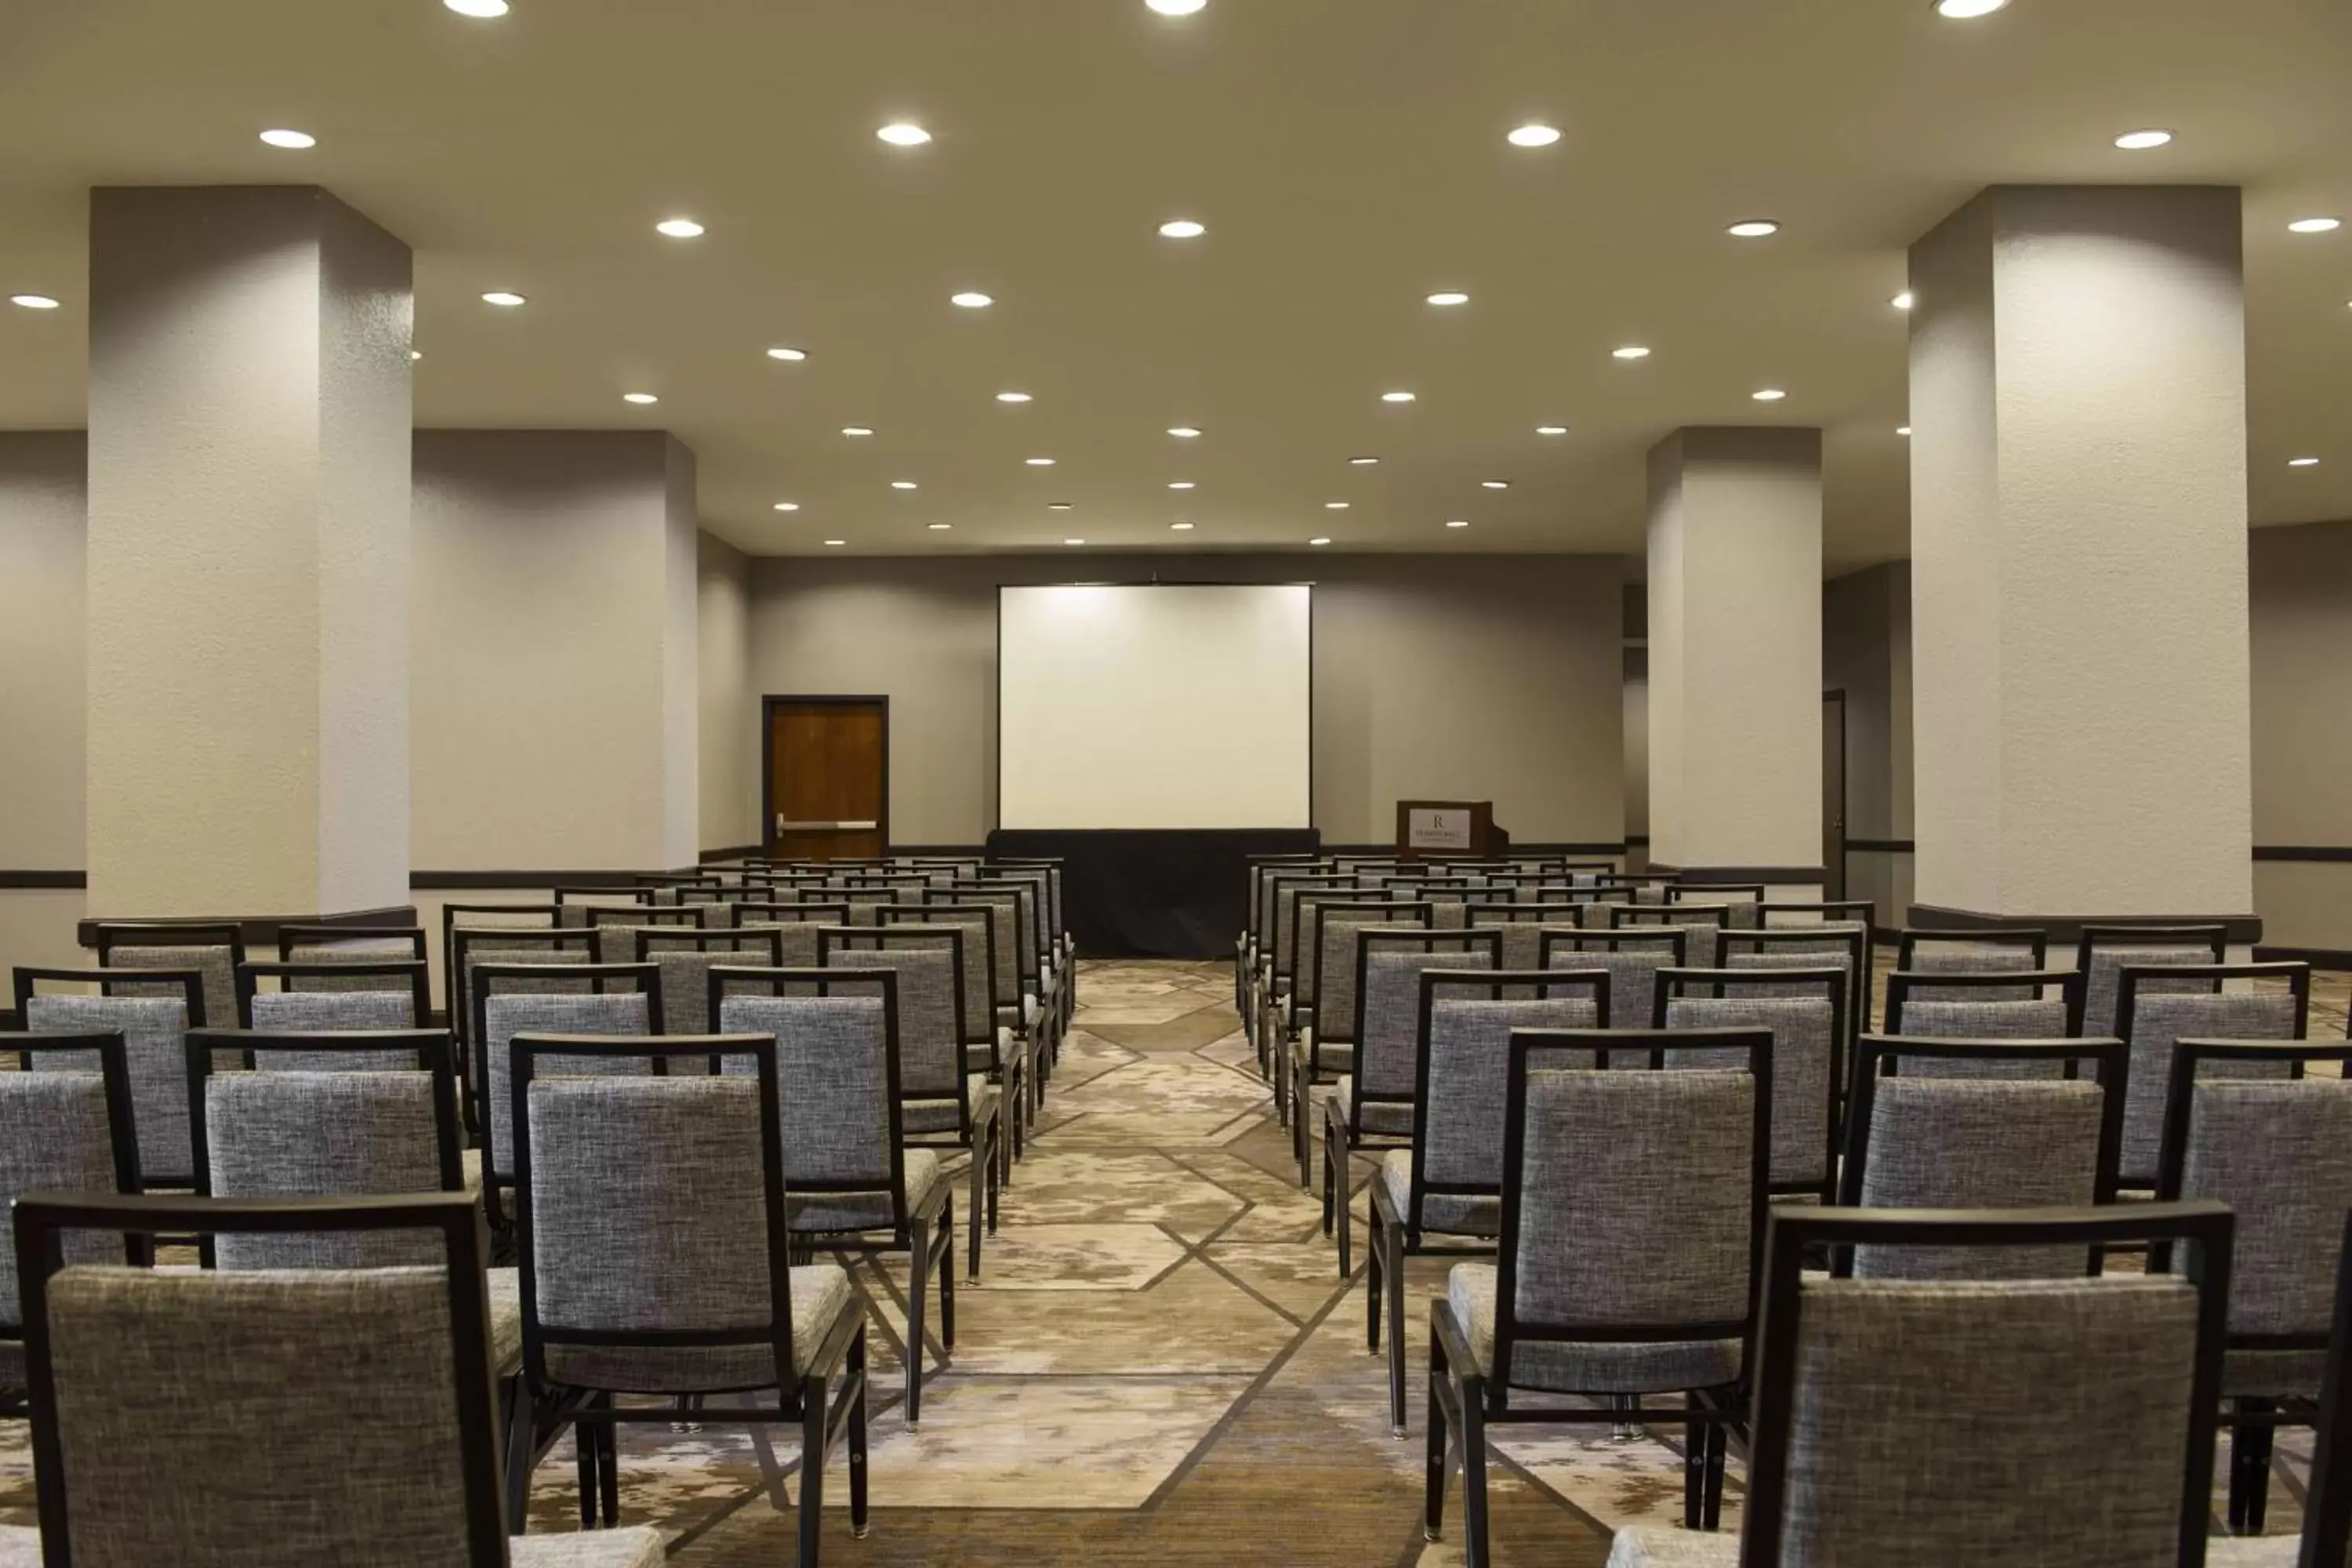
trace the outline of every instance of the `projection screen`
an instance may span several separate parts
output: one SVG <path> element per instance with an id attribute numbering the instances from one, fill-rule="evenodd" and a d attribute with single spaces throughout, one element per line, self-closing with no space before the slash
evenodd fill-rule
<path id="1" fill-rule="evenodd" d="M 1310 826 L 1310 588 L 1306 585 L 1083 584 L 1000 588 L 998 668 L 999 826 L 1008 829 L 1191 829 L 1303 828 Z"/>

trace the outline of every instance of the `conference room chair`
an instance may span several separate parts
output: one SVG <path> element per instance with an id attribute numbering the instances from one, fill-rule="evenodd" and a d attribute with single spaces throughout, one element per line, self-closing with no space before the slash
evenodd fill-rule
<path id="1" fill-rule="evenodd" d="M 2229 1205 L 2238 1224 L 2222 1387 L 2233 1436 L 2228 1518 L 2233 1532 L 2259 1535 L 2264 1526 L 2274 1426 L 2315 1419 L 2328 1348 L 2343 1218 L 2352 1208 L 2352 1084 L 2340 1076 L 2352 1063 L 2352 1043 L 2188 1038 L 2175 1041 L 2166 1070 L 2165 1122 L 2155 1187 L 2157 1200 L 2210 1199 Z M 2334 1068 L 2329 1077 L 2308 1074 L 2315 1063 Z"/>
<path id="2" fill-rule="evenodd" d="M 1768 893 L 1766 885 L 1759 883 L 1711 883 L 1703 885 L 1675 884 L 1663 889 L 1663 901 L 1669 907 L 1685 904 L 1723 904 L 1728 912 L 1724 927 L 1735 930 L 1754 930 L 1761 926 L 1761 909 Z"/>
<path id="3" fill-rule="evenodd" d="M 2117 973 L 2115 1031 L 2131 1048 L 2120 1175 L 2126 1188 L 2152 1189 L 2158 1179 L 2175 1044 L 2183 1038 L 2295 1041 L 2306 1037 L 2312 971 L 2306 963 L 2180 964 L 2168 961 L 2151 966 L 2126 965 Z M 2286 1068 L 2249 1057 L 2241 1064 L 2249 1076 L 2284 1076 Z M 2261 989 L 2224 990 L 2231 984 Z"/>
<path id="4" fill-rule="evenodd" d="M 556 906 L 513 906 L 519 911 L 510 921 L 475 906 L 468 918 L 494 920 L 497 924 L 449 926 L 445 933 L 450 957 L 444 979 L 449 1001 L 446 1016 L 459 1045 L 461 1076 L 467 1087 L 468 1129 L 478 1138 L 481 1135 L 478 1063 L 481 1047 L 475 1021 L 477 1016 L 475 971 L 484 963 L 534 964 L 564 971 L 597 963 L 601 940 L 592 928 L 558 924 Z M 593 990 L 591 980 L 544 973 L 507 977 L 502 987 L 509 993 L 571 994 Z"/>
<path id="5" fill-rule="evenodd" d="M 217 1020 L 235 1016 L 235 966 L 246 961 L 247 950 L 242 927 L 236 922 L 165 920 L 90 921 L 89 942 L 100 967 L 197 971 L 202 976 L 206 1016 Z M 111 992 L 122 995 L 177 994 L 167 984 L 142 989 L 135 984 Z"/>
<path id="6" fill-rule="evenodd" d="M 1413 1100 L 1408 1146 L 1383 1152 L 1371 1192 L 1366 1298 L 1368 1351 L 1386 1351 L 1392 1436 L 1405 1436 L 1407 1387 L 1403 1259 L 1433 1252 L 1492 1254 L 1499 1230 L 1509 1038 L 1513 1030 L 1606 1028 L 1609 1023 L 1605 973 L 1505 969 L 1487 973 L 1423 970 L 1418 976 Z"/>
<path id="7" fill-rule="evenodd" d="M 997 1075 L 1009 1085 L 1013 1153 L 1021 1156 L 1026 1126 L 1033 1123 L 1041 1098 L 1046 1030 L 1037 941 L 1040 926 L 1038 888 L 1033 881 L 965 879 L 925 889 L 924 909 L 986 909 L 990 914 L 988 963 L 994 1054 L 1005 1066 Z"/>
<path id="8" fill-rule="evenodd" d="M 964 931 L 956 927 L 850 927 L 821 931 L 819 969 L 895 970 L 900 1065 L 900 1127 L 909 1147 L 963 1149 L 970 1156 L 967 1237 L 969 1279 L 980 1279 L 982 1227 L 993 1235 L 997 1225 L 998 1193 L 1009 1168 L 1010 1152 L 1002 1089 L 967 1064 L 963 1015 Z"/>
<path id="9" fill-rule="evenodd" d="M 1949 1039 L 1869 1035 L 1860 1043 L 1837 1203 L 1848 1208 L 1996 1211 L 2111 1204 L 2116 1201 L 2128 1057 L 2125 1043 L 2115 1039 Z M 1832 1262 L 1840 1278 L 1971 1280 L 2082 1275 L 2095 1271 L 2095 1260 L 2081 1247 L 2049 1252 L 2021 1247 L 1944 1250 L 1913 1247 L 1841 1251 Z"/>
<path id="10" fill-rule="evenodd" d="M 431 1018 L 428 966 L 422 958 L 393 961 L 349 961 L 245 962 L 236 966 L 234 1023 L 240 1028 L 293 1030 L 407 1029 L 424 1027 Z M 263 989 L 264 982 L 274 983 L 275 989 Z"/>
<path id="11" fill-rule="evenodd" d="M 1426 887 L 1414 897 L 1433 905 L 1433 925 L 1443 930 L 1467 930 L 1476 910 L 1486 908 L 1511 908 L 1516 902 L 1514 887 L 1486 882 L 1475 882 L 1461 887 Z"/>
<path id="12" fill-rule="evenodd" d="M 806 966 L 816 962 L 816 931 L 824 927 L 850 924 L 851 908 L 845 901 L 795 901 L 748 900 L 730 906 L 733 926 L 740 930 L 778 929 L 787 966 Z"/>
<path id="13" fill-rule="evenodd" d="M 1329 867 L 1328 859 L 1314 853 L 1282 853 L 1247 856 L 1244 864 L 1245 898 L 1244 925 L 1236 939 L 1235 1007 L 1254 1032 L 1250 1004 L 1255 980 L 1266 955 L 1266 933 L 1272 919 L 1268 907 L 1268 877 L 1276 870 L 1297 870 Z"/>
<path id="14" fill-rule="evenodd" d="M 1773 1196 L 1809 1197 L 1824 1204 L 1834 1200 L 1840 1126 L 1838 1117 L 1851 979 L 1842 967 L 1775 968 L 1767 981 L 1754 969 L 1663 968 L 1656 973 L 1649 1024 L 1660 1033 L 1763 1029 L 1771 1036 L 1772 1134 L 1768 1190 Z M 1738 1069 L 1745 1065 L 1738 1053 L 1675 1047 L 1663 1051 L 1659 1065 L 1667 1069 Z"/>
<path id="15" fill-rule="evenodd" d="M 378 925 L 352 926 L 289 922 L 277 927 L 278 958 L 285 963 L 321 963 L 425 961 L 428 956 L 426 931 L 420 926 Z"/>
<path id="16" fill-rule="evenodd" d="M 1966 931 L 1954 931 L 1906 928 L 1896 932 L 1896 970 L 1906 973 L 1979 973 L 2005 971 L 2044 972 L 2048 967 L 2048 933 L 2044 929 L 2019 926 L 2001 926 Z"/>
<path id="17" fill-rule="evenodd" d="M 956 957 L 960 994 L 956 1014 L 963 1072 L 982 1078 L 998 1095 L 1003 1119 L 1003 1136 L 1007 1161 L 1024 1152 L 1026 1092 L 1026 1057 L 1008 1050 L 1009 1037 L 999 1022 L 1006 988 L 1017 991 L 1017 975 L 997 941 L 1012 934 L 1000 927 L 1001 911 L 982 903 L 927 903 L 878 910 L 880 930 L 894 932 L 953 930 L 961 933 Z"/>
<path id="18" fill-rule="evenodd" d="M 2084 925 L 2079 935 L 2075 966 L 2086 975 L 2085 1029 L 2093 1033 L 2119 1033 L 2120 974 L 2126 966 L 2144 968 L 2165 965 L 2220 965 L 2227 961 L 2227 930 L 2220 925 L 2170 926 Z M 2143 982 L 2142 995 L 2153 994 L 2161 982 Z M 2192 992 L 2204 988 L 2198 982 L 2184 982 L 2180 989 Z"/>
<path id="19" fill-rule="evenodd" d="M 969 881 L 992 891 L 1006 887 L 1027 889 L 1028 928 L 1023 963 L 1024 991 L 1035 995 L 1041 1016 L 1032 1029 L 1039 1035 L 1036 1091 L 1041 1098 L 1071 1018 L 1074 974 L 1065 952 L 1066 939 L 1059 925 L 1060 868 L 1057 865 L 994 863 L 982 865 Z"/>
<path id="20" fill-rule="evenodd" d="M 1771 1037 L 1767 1030 L 1671 1031 L 1616 1029 L 1514 1031 L 1509 1042 L 1497 1261 L 1456 1264 L 1432 1310 L 1425 1530 L 1437 1531 L 1454 1451 L 1464 1474 L 1466 1563 L 1487 1565 L 1486 1432 L 1490 1426 L 1645 1421 L 1683 1425 L 1687 1447 L 1685 1527 L 1713 1529 L 1718 1519 L 1729 1423 L 1743 1418 L 1754 1288 L 1764 1237 L 1771 1143 Z M 1741 1053 L 1744 1070 L 1592 1071 L 1596 1051 L 1647 1053 L 1670 1048 Z M 1517 1391 L 1607 1397 L 1595 1405 L 1512 1405 Z M 1681 1394 L 1681 1406 L 1641 1404 L 1643 1397 Z"/>
<path id="21" fill-rule="evenodd" d="M 938 1150 L 907 1146 L 903 1127 L 897 971 L 892 969 L 724 968 L 710 972 L 708 1003 L 725 1033 L 757 1035 L 775 1041 L 789 1219 L 795 1248 L 873 1254 L 905 1253 L 909 1258 L 904 1416 L 909 1431 L 919 1426 L 928 1296 L 936 1281 L 940 1343 L 951 1354 L 955 1342 L 953 1187 Z M 727 1058 L 722 1070 L 734 1075 L 751 1071 L 749 1058 Z"/>
<path id="22" fill-rule="evenodd" d="M 1353 895 L 1352 879 L 1322 874 L 1277 872 L 1267 879 L 1267 929 L 1261 937 L 1268 951 L 1263 959 L 1253 1009 L 1257 1022 L 1253 1033 L 1262 1077 L 1276 1088 L 1276 1110 L 1286 1117 L 1287 1106 L 1279 1083 L 1287 1008 L 1297 979 L 1297 899 L 1310 892 Z"/>
<path id="23" fill-rule="evenodd" d="M 1609 1014 L 1616 1023 L 1646 1018 L 1653 1004 L 1658 970 L 1688 967 L 1688 931 L 1678 925 L 1566 931 L 1546 929 L 1538 934 L 1539 968 L 1604 972 L 1609 977 Z"/>
<path id="24" fill-rule="evenodd" d="M 1922 1568 L 2000 1563 L 2191 1565 L 2203 1561 L 2231 1248 L 2231 1217 L 2220 1204 L 2177 1204 L 2006 1214 L 1993 1211 L 1946 1215 L 1785 1209 L 1773 1215 L 1764 1270 L 1745 1514 L 1738 1540 L 1632 1525 L 1616 1533 L 1609 1568 L 1762 1568 L 1769 1564 L 1889 1563 Z M 1824 1279 L 1805 1269 L 1820 1248 L 2092 1249 L 2115 1245 L 2174 1245 L 2189 1263 L 2185 1278 L 2039 1279 L 1981 1283 Z"/>
<path id="25" fill-rule="evenodd" d="M 1291 1124 L 1290 1047 L 1314 1022 L 1314 992 L 1318 972 L 1318 914 L 1322 902 L 1389 904 L 1376 888 L 1369 889 L 1344 875 L 1326 884 L 1283 889 L 1285 935 L 1277 954 L 1288 966 L 1277 974 L 1272 995 L 1275 1024 L 1269 1043 L 1275 1102 L 1280 1122 L 1286 1127 Z"/>
<path id="26" fill-rule="evenodd" d="M 1069 1027 L 1076 1005 L 1076 946 L 1066 922 L 1064 898 L 1065 864 L 1059 858 L 990 858 L 985 863 L 987 874 L 994 879 L 1032 879 L 1040 889 L 1045 927 L 1041 953 L 1048 955 L 1060 1007 L 1055 1041 Z"/>
<path id="27" fill-rule="evenodd" d="M 1498 931 L 1390 931 L 1362 930 L 1357 946 L 1358 1038 L 1353 1065 L 1323 1097 L 1321 1123 L 1323 1223 L 1326 1236 L 1336 1234 L 1339 1277 L 1352 1276 L 1351 1152 L 1360 1147 L 1394 1145 L 1412 1137 L 1421 974 L 1433 970 L 1454 972 L 1500 969 L 1502 933 Z"/>
<path id="28" fill-rule="evenodd" d="M 34 1466 L 41 1547 L 48 1563 L 171 1563 L 178 1568 L 289 1568 L 319 1563 L 451 1563 L 476 1568 L 640 1568 L 664 1561 L 660 1534 L 647 1529 L 509 1542 L 506 1533 L 486 1320 L 481 1218 L 463 1195 L 425 1195 L 266 1204 L 152 1196 L 47 1198 L 20 1204 L 17 1215 L 35 1386 Z M 412 1232 L 426 1237 L 435 1266 L 417 1269 L 181 1272 L 65 1268 L 71 1236 L 94 1230 L 142 1238 L 160 1233 Z M 7 1547 L 27 1552 L 34 1531 L 14 1531 Z"/>
<path id="29" fill-rule="evenodd" d="M 0 1044 L 17 1054 L 23 1070 L 0 1073 L 0 1210 L 29 1194 L 80 1192 L 137 1194 L 142 1188 L 127 1046 L 121 1031 L 42 1031 L 0 1036 Z M 10 1244 L 0 1247 L 0 1417 L 24 1417 L 29 1411 L 23 1320 L 19 1307 L 16 1251 Z M 127 1254 L 119 1239 L 110 1246 L 90 1236 L 75 1236 L 66 1245 L 75 1262 L 123 1262 Z"/>
<path id="30" fill-rule="evenodd" d="M 648 930 L 694 931 L 703 928 L 706 905 L 665 906 L 647 904 L 590 904 L 582 907 L 582 924 L 595 933 L 598 963 L 631 963 L 635 952 L 637 933 Z"/>
<path id="31" fill-rule="evenodd" d="M 2072 1037 L 2083 1035 L 2083 1008 L 2085 977 L 2080 971 L 1997 970 L 1970 973 L 1896 971 L 1887 976 L 1884 1034 L 1946 1038 L 2032 1039 Z M 1957 1058 L 1937 1068 L 1958 1075 L 1984 1071 L 2005 1077 L 2049 1070 L 2028 1062 L 2012 1063 L 2006 1068 Z"/>
<path id="32" fill-rule="evenodd" d="M 509 1116 L 516 1131 L 514 1189 L 525 1366 L 523 1399 L 533 1423 L 572 1426 L 581 1460 L 583 1526 L 599 1510 L 607 1530 L 618 1523 L 617 1425 L 690 1422 L 802 1426 L 797 1505 L 800 1563 L 817 1563 L 825 1459 L 845 1435 L 853 1534 L 867 1529 L 866 1301 L 836 1263 L 792 1264 L 776 1041 L 761 1034 L 642 1038 L 524 1033 L 513 1039 Z M 699 1077 L 662 1070 L 669 1061 L 747 1058 L 751 1072 Z M 509 1473 L 509 1507 L 520 1518 L 529 1477 Z"/>
<path id="33" fill-rule="evenodd" d="M 1850 1061 L 1853 1043 L 1869 1026 L 1874 1005 L 1874 952 L 1868 921 L 1814 918 L 1782 925 L 1772 924 L 1774 906 L 1759 906 L 1758 927 L 1728 930 L 1719 934 L 1717 942 L 1722 967 L 1735 969 L 1804 968 L 1834 965 L 1848 974 L 1844 1032 L 1841 1046 L 1841 1065 Z M 1845 1073 L 1839 1072 L 1838 1092 L 1844 1093 Z M 1810 915 L 1820 907 L 1801 906 Z"/>
<path id="34" fill-rule="evenodd" d="M 1541 942 L 1545 931 L 1573 934 L 1580 930 L 1580 905 L 1570 902 L 1515 902 L 1506 905 L 1485 905 L 1472 908 L 1469 912 L 1470 930 L 1495 929 L 1502 934 L 1500 968 L 1524 971 L 1543 967 Z"/>
<path id="35" fill-rule="evenodd" d="M 1307 1116 L 1315 1086 L 1332 1082 L 1354 1068 L 1356 1041 L 1361 1020 L 1357 991 L 1360 939 L 1366 930 L 1433 929 L 1435 906 L 1425 901 L 1366 897 L 1360 892 L 1348 900 L 1303 895 L 1298 911 L 1306 921 L 1301 978 L 1294 987 L 1278 1081 L 1286 1105 L 1282 1120 L 1290 1129 L 1302 1187 L 1307 1186 L 1311 1130 Z"/>
<path id="36" fill-rule="evenodd" d="M 1612 907 L 1608 917 L 1610 930 L 1664 928 L 1678 929 L 1686 933 L 1685 950 L 1690 965 L 1706 968 L 1720 966 L 1721 939 L 1731 928 L 1731 907 L 1723 903 L 1664 902 L 1654 905 L 1630 905 Z"/>
<path id="37" fill-rule="evenodd" d="M 708 974 L 717 966 L 783 966 L 784 933 L 782 927 L 695 929 L 645 927 L 635 931 L 634 947 L 624 961 L 653 965 L 659 971 L 661 1007 L 654 1029 L 664 1036 L 712 1033 L 708 1008 Z M 689 1064 L 672 1062 L 672 1070 L 691 1071 Z M 813 944 L 805 963 L 814 961 Z"/>
<path id="38" fill-rule="evenodd" d="M 478 931 L 509 928 L 519 930 L 541 930 L 562 926 L 562 907 L 551 902 L 495 902 L 445 903 L 441 914 L 441 938 L 447 1016 L 457 1033 L 461 1046 L 466 1043 L 464 1029 L 471 1010 L 462 993 L 462 968 L 456 952 L 456 932 L 461 928 Z"/>
<path id="39" fill-rule="evenodd" d="M 559 924 L 585 927 L 592 923 L 589 911 L 594 909 L 648 909 L 654 906 L 654 889 L 632 884 L 611 885 L 580 885 L 556 888 L 551 897 L 562 912 Z"/>
<path id="40" fill-rule="evenodd" d="M 204 974 L 195 968 L 144 970 L 16 967 L 12 975 L 16 1016 L 27 1032 L 118 1033 L 123 1037 L 132 1105 L 136 1156 L 145 1186 L 184 1189 L 194 1184 L 183 1050 L 186 1033 L 207 1020 Z M 61 1069 L 66 1065 L 48 1053 L 30 1053 L 20 1058 L 20 1068 L 34 1072 Z M 0 1047 L 20 1048 L 24 1036 L 0 1037 Z M 74 985 L 74 992 L 42 992 L 43 984 Z"/>
<path id="41" fill-rule="evenodd" d="M 519 1033 L 644 1037 L 650 1033 L 661 1009 L 660 970 L 654 964 L 552 963 L 484 960 L 474 963 L 468 988 L 472 1009 L 474 1095 L 480 1104 L 476 1125 L 481 1151 L 483 1196 L 495 1233 L 509 1233 L 510 1216 L 504 1201 L 514 1182 L 516 1148 L 510 1117 L 510 1041 Z M 600 1058 L 583 1056 L 566 1063 L 567 1070 L 651 1071 L 654 1058 Z"/>

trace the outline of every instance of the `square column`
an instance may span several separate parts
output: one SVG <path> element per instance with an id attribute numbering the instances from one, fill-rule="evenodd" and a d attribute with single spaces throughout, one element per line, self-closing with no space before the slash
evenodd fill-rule
<path id="1" fill-rule="evenodd" d="M 2056 924 L 2114 917 L 2247 917 L 2252 908 L 2245 399 L 2240 195 L 2232 187 L 2003 187 L 1988 188 L 1912 247 L 1911 370 L 1917 922 L 1955 926 L 2003 918 Z"/>
<path id="2" fill-rule="evenodd" d="M 1779 898 L 1816 898 L 1822 878 L 1821 432 L 1813 428 L 1694 426 L 1667 437 L 1650 451 L 1648 558 L 1651 854 L 1654 862 L 1696 882 L 1762 882 Z"/>
<path id="3" fill-rule="evenodd" d="M 320 188 L 275 187 L 105 188 L 92 192 L 89 438 L 87 862 L 92 917 L 332 915 L 408 904 L 408 637 L 411 261 L 408 247 Z"/>

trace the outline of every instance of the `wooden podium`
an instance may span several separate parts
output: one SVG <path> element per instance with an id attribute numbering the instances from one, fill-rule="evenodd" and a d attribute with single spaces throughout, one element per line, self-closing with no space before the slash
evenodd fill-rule
<path id="1" fill-rule="evenodd" d="M 1396 850 L 1400 858 L 1454 856 L 1488 858 L 1507 851 L 1510 836 L 1494 822 L 1492 802 L 1399 801 L 1396 809 Z"/>

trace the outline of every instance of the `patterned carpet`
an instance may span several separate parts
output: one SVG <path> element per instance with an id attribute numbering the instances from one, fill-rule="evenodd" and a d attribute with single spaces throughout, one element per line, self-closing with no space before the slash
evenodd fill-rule
<path id="1" fill-rule="evenodd" d="M 1443 1288 L 1444 1261 L 1417 1259 L 1409 1273 L 1415 1358 L 1410 1441 L 1388 1437 L 1383 1362 L 1364 1352 L 1361 1285 L 1344 1286 L 1233 1013 L 1230 964 L 1105 962 L 1083 969 L 1080 1009 L 1027 1161 L 1017 1168 L 978 1287 L 958 1287 L 959 1344 L 951 1359 L 933 1343 L 921 1431 L 908 1434 L 899 1415 L 906 1278 L 903 1259 L 854 1269 L 874 1307 L 873 1532 L 850 1539 L 838 1460 L 829 1478 L 825 1560 L 839 1564 L 1226 1564 L 1240 1561 L 1433 1568 L 1460 1561 L 1459 1487 L 1450 1498 L 1447 1541 L 1425 1547 L 1419 1528 L 1425 1394 L 1418 1368 L 1429 1299 Z M 1492 1486 L 1496 1563 L 1597 1566 L 1617 1523 L 1676 1519 L 1682 1492 L 1679 1449 L 1647 1436 L 1622 1443 L 1593 1428 L 1507 1435 Z M 682 1433 L 663 1426 L 622 1429 L 623 1521 L 658 1525 L 687 1568 L 789 1562 L 794 1529 L 770 1484 L 789 1497 L 797 1436 L 778 1432 L 772 1450 L 739 1428 Z M 31 1468 L 20 1423 L 0 1427 L 0 1522 L 32 1522 Z M 566 1445 L 537 1472 L 532 1529 L 574 1529 L 573 1469 Z M 2294 1529 L 2308 1434 L 2284 1434 L 2271 1529 Z M 2329 975 L 2315 1034 L 2343 1031 L 2344 983 Z M 1738 1461 L 1724 1524 L 1738 1526 Z"/>

